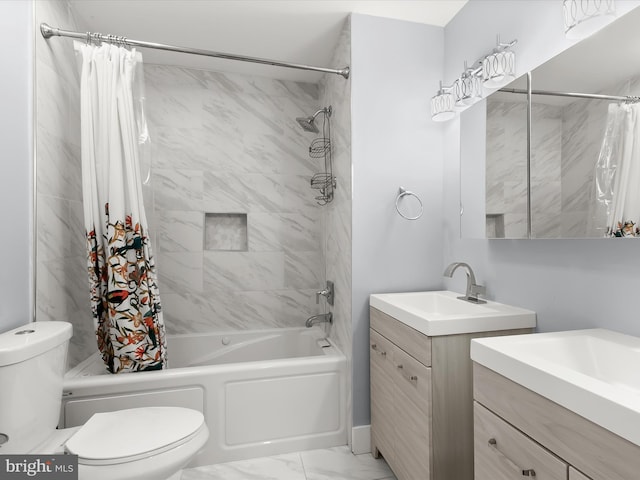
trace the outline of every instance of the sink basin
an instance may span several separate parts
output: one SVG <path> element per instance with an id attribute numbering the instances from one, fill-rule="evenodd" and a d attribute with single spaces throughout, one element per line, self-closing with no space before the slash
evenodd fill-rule
<path id="1" fill-rule="evenodd" d="M 557 403 L 639 446 L 640 443 L 640 338 L 629 336 L 603 329 L 582 330 L 477 339 L 471 341 L 471 356 L 472 360 Z"/>
<path id="2" fill-rule="evenodd" d="M 487 331 L 493 331 L 509 329 L 532 328 L 536 326 L 536 316 L 535 312 L 495 302 L 488 301 L 484 304 L 474 304 L 457 298 L 462 294 L 448 291 L 428 291 L 424 292 L 392 293 L 388 294 L 374 294 L 370 296 L 370 305 L 415 329 L 429 336 L 435 336 Z"/>

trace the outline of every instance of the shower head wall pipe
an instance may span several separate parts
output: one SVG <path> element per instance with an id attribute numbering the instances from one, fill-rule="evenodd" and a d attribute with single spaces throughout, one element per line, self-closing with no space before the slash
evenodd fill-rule
<path id="1" fill-rule="evenodd" d="M 316 117 L 321 113 L 325 114 L 326 116 L 330 118 L 332 113 L 332 106 L 328 106 L 317 111 L 312 115 L 308 117 L 299 117 L 295 119 L 303 129 L 303 130 L 308 132 L 319 133 L 319 129 L 317 127 L 314 123 Z"/>

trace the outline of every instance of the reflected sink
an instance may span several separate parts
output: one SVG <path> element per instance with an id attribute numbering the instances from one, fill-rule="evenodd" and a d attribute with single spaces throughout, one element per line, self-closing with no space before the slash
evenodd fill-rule
<path id="1" fill-rule="evenodd" d="M 551 400 L 628 440 L 640 446 L 640 338 L 629 336 L 603 329 L 583 330 L 476 339 L 471 341 L 471 356 L 472 360 Z"/>
<path id="2" fill-rule="evenodd" d="M 435 336 L 510 329 L 531 328 L 536 327 L 536 316 L 535 312 L 495 302 L 489 301 L 485 304 L 475 304 L 458 299 L 459 293 L 447 291 L 428 291 L 424 292 L 392 293 L 388 294 L 374 294 L 370 296 L 370 306 L 375 308 L 393 317 L 411 327 L 429 336 Z"/>

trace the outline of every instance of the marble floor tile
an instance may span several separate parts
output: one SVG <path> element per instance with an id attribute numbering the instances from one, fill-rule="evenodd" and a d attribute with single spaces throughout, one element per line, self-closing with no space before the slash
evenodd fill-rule
<path id="1" fill-rule="evenodd" d="M 393 478 L 393 473 L 383 459 L 375 460 L 371 454 L 353 455 L 347 446 L 327 449 L 309 451 L 300 453 L 306 476 L 306 480 L 379 480 L 387 478 Z"/>
<path id="2" fill-rule="evenodd" d="M 290 454 L 267 457 L 187 469 L 183 471 L 181 480 L 306 480 L 299 453 Z"/>
<path id="3" fill-rule="evenodd" d="M 182 472 L 182 480 L 323 480 L 327 479 L 336 480 L 397 480 L 383 459 L 374 459 L 371 454 L 353 455 L 347 446 L 333 448 L 305 451 L 297 453 L 267 457 L 187 469 Z"/>

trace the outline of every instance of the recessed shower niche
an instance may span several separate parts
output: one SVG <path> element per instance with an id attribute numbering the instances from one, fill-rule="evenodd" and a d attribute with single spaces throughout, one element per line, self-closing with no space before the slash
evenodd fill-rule
<path id="1" fill-rule="evenodd" d="M 204 246 L 205 250 L 228 251 L 248 251 L 247 223 L 247 214 L 241 213 L 205 213 Z"/>

